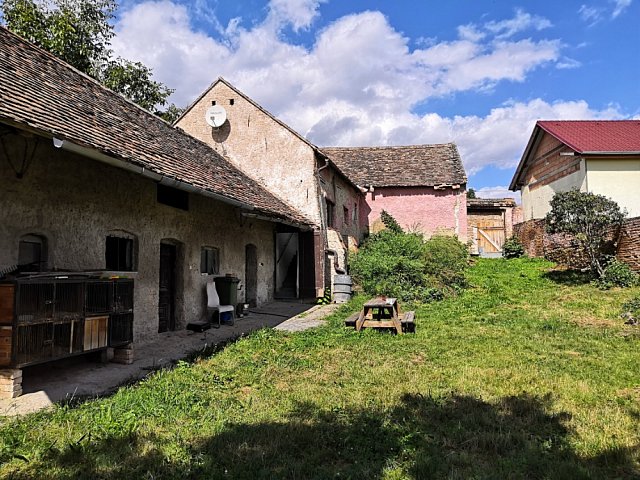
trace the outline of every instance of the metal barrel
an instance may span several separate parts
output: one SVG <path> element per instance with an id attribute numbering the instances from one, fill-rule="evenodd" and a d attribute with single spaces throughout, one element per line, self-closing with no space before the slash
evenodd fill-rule
<path id="1" fill-rule="evenodd" d="M 334 303 L 345 303 L 349 301 L 351 297 L 352 289 L 352 281 L 351 276 L 347 275 L 339 274 L 334 276 Z"/>

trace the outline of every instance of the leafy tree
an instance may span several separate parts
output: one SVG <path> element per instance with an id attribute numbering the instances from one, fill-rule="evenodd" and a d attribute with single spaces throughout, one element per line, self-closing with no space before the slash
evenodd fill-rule
<path id="1" fill-rule="evenodd" d="M 562 233 L 572 235 L 586 255 L 590 262 L 591 269 L 600 279 L 604 276 L 607 263 L 607 256 L 604 248 L 607 242 L 607 236 L 613 229 L 621 227 L 627 213 L 621 210 L 616 202 L 602 195 L 584 192 L 574 189 L 567 192 L 556 193 L 550 203 L 551 209 L 546 218 L 546 228 L 549 233 Z"/>
<path id="2" fill-rule="evenodd" d="M 84 73 L 96 79 L 109 88 L 123 95 L 144 108 L 157 114 L 163 114 L 155 108 L 165 105 L 173 90 L 163 84 L 152 79 L 152 70 L 139 62 L 133 62 L 120 58 L 113 59 L 113 52 L 109 46 L 114 34 L 112 22 L 117 6 L 116 0 L 0 0 L 0 6 L 5 24 L 10 30 L 55 55 Z M 177 108 L 172 104 L 168 108 L 174 115 Z"/>
<path id="3" fill-rule="evenodd" d="M 381 210 L 381 220 L 385 227 L 390 231 L 394 233 L 402 233 L 403 229 L 395 219 L 394 217 L 384 210 Z"/>
<path id="4" fill-rule="evenodd" d="M 476 194 L 475 189 L 471 188 L 470 187 L 467 191 L 467 198 L 472 199 L 478 198 L 476 196 Z"/>
<path id="5" fill-rule="evenodd" d="M 162 118 L 169 123 L 173 124 L 183 113 L 185 109 L 177 107 L 175 104 L 171 103 L 166 110 L 157 114 Z"/>
<path id="6" fill-rule="evenodd" d="M 154 107 L 159 104 L 164 105 L 168 96 L 174 91 L 168 88 L 162 83 L 152 80 L 152 70 L 139 62 L 132 62 L 119 57 L 117 59 L 111 60 L 104 65 L 97 74 L 97 79 L 110 89 L 123 95 L 147 110 L 153 111 Z"/>

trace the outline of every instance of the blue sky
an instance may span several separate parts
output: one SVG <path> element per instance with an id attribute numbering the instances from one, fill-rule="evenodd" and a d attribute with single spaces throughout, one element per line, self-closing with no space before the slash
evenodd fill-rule
<path id="1" fill-rule="evenodd" d="M 123 0 L 118 13 L 114 46 L 117 54 L 152 66 L 157 78 L 176 90 L 171 100 L 181 106 L 186 106 L 216 78 L 222 76 L 319 146 L 386 145 L 457 142 L 469 176 L 469 184 L 486 196 L 503 196 L 537 119 L 632 118 L 640 117 L 640 0 L 525 1 L 521 2 L 467 0 L 430 1 L 264 0 L 183 0 L 145 1 Z"/>

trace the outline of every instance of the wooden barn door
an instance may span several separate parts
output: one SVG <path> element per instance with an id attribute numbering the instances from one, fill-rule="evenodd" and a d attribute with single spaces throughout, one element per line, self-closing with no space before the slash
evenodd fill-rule
<path id="1" fill-rule="evenodd" d="M 477 242 L 479 251 L 485 254 L 500 254 L 505 241 L 505 230 L 504 225 L 496 225 L 495 223 L 485 222 L 478 222 L 477 229 Z"/>

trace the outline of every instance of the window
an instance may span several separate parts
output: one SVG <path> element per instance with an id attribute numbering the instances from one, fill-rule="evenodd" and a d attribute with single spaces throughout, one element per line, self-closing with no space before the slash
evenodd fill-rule
<path id="1" fill-rule="evenodd" d="M 344 206 L 343 209 L 344 223 L 345 225 L 349 225 L 351 220 L 349 215 L 349 211 L 348 207 Z"/>
<path id="2" fill-rule="evenodd" d="M 188 192 L 164 185 L 157 184 L 157 202 L 166 205 L 176 208 L 188 211 L 189 209 L 189 196 Z"/>
<path id="3" fill-rule="evenodd" d="M 327 212 L 327 227 L 332 228 L 335 226 L 335 204 L 329 200 L 326 200 Z"/>
<path id="4" fill-rule="evenodd" d="M 42 236 L 31 234 L 21 236 L 19 243 L 18 262 L 21 271 L 29 271 L 33 272 L 46 270 L 47 257 L 46 244 L 46 238 Z"/>
<path id="5" fill-rule="evenodd" d="M 355 225 L 358 225 L 358 205 L 356 204 L 354 204 L 353 213 L 353 219 L 352 223 Z"/>
<path id="6" fill-rule="evenodd" d="M 134 271 L 134 239 L 130 237 L 108 235 L 106 238 L 106 269 L 114 271 Z"/>
<path id="7" fill-rule="evenodd" d="M 201 254 L 201 273 L 206 274 L 219 274 L 219 249 L 212 247 L 202 247 Z"/>

